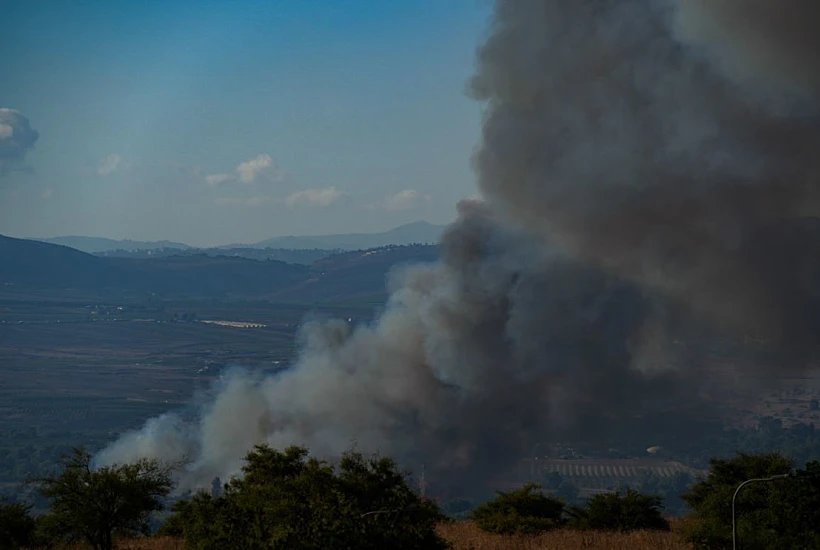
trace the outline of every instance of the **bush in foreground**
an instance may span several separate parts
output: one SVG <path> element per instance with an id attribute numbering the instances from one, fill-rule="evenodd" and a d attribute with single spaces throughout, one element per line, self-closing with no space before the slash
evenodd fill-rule
<path id="1" fill-rule="evenodd" d="M 15 550 L 18 548 L 32 544 L 34 540 L 35 525 L 35 520 L 30 514 L 30 507 L 24 504 L 0 502 L 0 550 Z"/>
<path id="2" fill-rule="evenodd" d="M 776 548 L 820 549 L 820 462 L 808 462 L 804 469 L 794 473 L 792 477 L 748 484 L 737 494 L 736 507 L 738 546 L 748 550 Z M 792 472 L 794 465 L 792 460 L 778 453 L 760 454 L 741 454 L 729 459 L 712 459 L 708 476 L 689 490 L 683 497 L 694 511 L 691 524 L 686 533 L 686 538 L 696 549 L 732 548 L 731 508 L 732 498 L 741 482 L 754 478 L 767 478 Z"/>
<path id="3" fill-rule="evenodd" d="M 569 510 L 570 521 L 569 526 L 576 529 L 591 530 L 607 530 L 623 532 L 637 530 L 653 530 L 670 531 L 669 524 L 662 514 L 662 499 L 657 496 L 643 494 L 633 489 L 627 489 L 625 493 L 617 492 L 593 495 L 583 507 L 575 507 Z"/>
<path id="4" fill-rule="evenodd" d="M 50 499 L 50 513 L 41 522 L 40 530 L 50 539 L 73 541 L 84 540 L 95 550 L 112 550 L 114 535 L 149 534 L 149 517 L 152 512 L 163 509 L 162 501 L 170 492 L 173 487 L 171 476 L 172 467 L 164 465 L 154 460 L 141 460 L 130 464 L 116 465 L 94 469 L 91 454 L 78 447 L 63 460 L 62 472 L 37 479 L 42 495 Z"/>
<path id="5" fill-rule="evenodd" d="M 559 527 L 563 524 L 564 502 L 541 493 L 539 485 L 530 483 L 517 490 L 506 492 L 499 492 L 495 498 L 477 507 L 472 514 L 472 519 L 481 530 L 490 533 L 510 535 L 515 534 L 534 534 L 544 532 Z"/>
<path id="6" fill-rule="evenodd" d="M 283 548 L 294 549 L 427 549 L 434 550 L 447 548 L 447 544 L 436 532 L 436 524 L 444 518 L 435 504 L 421 499 L 410 487 L 393 460 L 376 456 L 368 457 L 356 452 L 346 453 L 336 465 L 310 457 L 304 447 L 290 447 L 282 452 L 261 444 L 247 455 L 242 478 L 227 483 L 220 497 L 201 492 L 188 501 L 177 503 L 159 534 L 183 534 L 188 550 L 219 548 L 227 550 Z"/>

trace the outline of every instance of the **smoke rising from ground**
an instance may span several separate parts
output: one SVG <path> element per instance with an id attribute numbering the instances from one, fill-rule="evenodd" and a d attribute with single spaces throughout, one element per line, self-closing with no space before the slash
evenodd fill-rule
<path id="1" fill-rule="evenodd" d="M 737 19 L 737 1 L 695 2 L 663 0 L 501 0 L 470 88 L 487 107 L 482 144 L 474 159 L 485 202 L 464 202 L 458 220 L 443 237 L 440 263 L 410 267 L 393 274 L 391 300 L 375 324 L 354 328 L 341 321 L 310 324 L 302 335 L 300 356 L 291 368 L 271 378 L 240 372 L 230 377 L 192 422 L 171 414 L 151 421 L 140 431 L 125 435 L 100 455 L 102 463 L 139 457 L 194 458 L 184 483 L 200 486 L 238 472 L 244 454 L 254 443 L 306 444 L 317 454 L 336 455 L 356 441 L 360 448 L 392 454 L 411 467 L 421 463 L 459 486 L 497 473 L 536 441 L 559 437 L 603 442 L 645 430 L 647 446 L 662 437 L 684 437 L 695 421 L 717 418 L 706 391 L 715 381 L 702 344 L 717 334 L 737 336 L 749 331 L 774 343 L 780 354 L 774 367 L 803 368 L 814 353 L 813 322 L 818 316 L 817 228 L 804 218 L 817 214 L 818 120 L 806 115 L 815 98 L 812 80 L 797 70 L 815 62 L 813 34 L 779 35 L 801 21 L 787 14 L 771 13 L 773 25 L 757 32 L 771 7 L 756 3 L 764 18 Z M 745 47 L 748 42 L 794 64 L 771 63 Z M 751 357 L 740 374 L 754 374 L 766 363 Z M 793 6 L 814 9 L 806 1 Z"/>

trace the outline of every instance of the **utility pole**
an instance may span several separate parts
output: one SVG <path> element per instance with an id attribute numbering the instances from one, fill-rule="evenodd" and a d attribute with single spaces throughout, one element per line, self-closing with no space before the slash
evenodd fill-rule
<path id="1" fill-rule="evenodd" d="M 733 550 L 737 550 L 737 536 L 736 523 L 735 504 L 736 498 L 740 490 L 746 485 L 753 482 L 757 482 L 770 481 L 792 477 L 793 474 L 789 473 L 785 474 L 781 474 L 763 478 L 754 478 L 744 481 L 739 485 L 734 493 L 732 500 L 732 546 Z"/>

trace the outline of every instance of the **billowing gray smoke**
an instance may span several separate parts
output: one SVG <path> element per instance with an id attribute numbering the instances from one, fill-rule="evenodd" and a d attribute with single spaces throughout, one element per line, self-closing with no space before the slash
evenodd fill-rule
<path id="1" fill-rule="evenodd" d="M 354 328 L 340 321 L 311 324 L 304 333 L 300 355 L 292 368 L 270 378 L 239 372 L 229 378 L 193 422 L 171 414 L 151 421 L 141 431 L 125 435 L 98 457 L 105 463 L 147 456 L 194 458 L 184 483 L 197 486 L 238 472 L 243 455 L 254 443 L 305 444 L 318 454 L 335 455 L 355 441 L 360 448 L 392 454 L 411 467 L 423 462 L 457 484 L 496 473 L 534 442 L 553 437 L 602 442 L 645 429 L 647 445 L 663 434 L 678 436 L 697 419 L 717 414 L 703 388 L 714 388 L 716 375 L 703 349 L 715 335 L 734 337 L 750 332 L 769 340 L 780 353 L 775 366 L 803 367 L 814 352 L 812 322 L 817 317 L 817 229 L 806 220 L 817 211 L 817 147 L 820 137 L 816 114 L 817 36 L 803 28 L 803 18 L 761 1 L 738 13 L 739 1 L 603 0 L 499 0 L 490 36 L 481 50 L 472 93 L 487 104 L 483 141 L 475 160 L 484 202 L 465 202 L 442 242 L 441 262 L 407 268 L 393 275 L 391 301 L 374 325 Z M 789 8 L 811 16 L 814 3 L 793 1 Z M 749 358 L 747 373 L 767 362 Z"/>
<path id="2" fill-rule="evenodd" d="M 717 319 L 780 342 L 781 349 L 803 354 L 813 342 L 818 310 L 818 264 L 815 251 L 804 235 L 816 230 L 805 219 L 818 214 L 820 71 L 820 35 L 814 31 L 819 7 L 812 1 L 716 0 L 568 0 L 534 1 L 499 2 L 494 32 L 480 52 L 480 69 L 471 86 L 475 95 L 489 104 L 482 148 L 476 158 L 480 187 L 495 208 L 578 258 L 664 292 Z"/>

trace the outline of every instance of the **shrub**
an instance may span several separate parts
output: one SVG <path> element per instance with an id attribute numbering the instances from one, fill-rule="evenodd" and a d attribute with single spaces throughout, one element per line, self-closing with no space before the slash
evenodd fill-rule
<path id="1" fill-rule="evenodd" d="M 83 539 L 96 550 L 111 550 L 115 533 L 126 535 L 149 532 L 149 513 L 162 509 L 162 499 L 169 494 L 173 486 L 170 467 L 153 460 L 143 460 L 130 464 L 115 465 L 96 469 L 91 466 L 91 454 L 78 447 L 63 460 L 63 468 L 60 473 L 47 476 L 38 480 L 41 493 L 50 500 L 50 517 L 44 529 L 50 536 L 68 539 Z"/>
<path id="2" fill-rule="evenodd" d="M 0 502 L 0 550 L 14 550 L 18 548 L 32 544 L 35 530 L 35 521 L 30 514 L 30 506 L 18 503 L 10 504 L 11 503 Z"/>
<path id="3" fill-rule="evenodd" d="M 793 477 L 749 484 L 738 493 L 736 500 L 736 523 L 739 546 L 745 549 L 792 548 L 820 548 L 820 462 L 808 462 L 804 470 L 798 470 Z M 794 461 L 778 453 L 754 454 L 741 453 L 731 459 L 712 459 L 708 476 L 690 489 L 683 497 L 693 510 L 693 520 L 684 536 L 695 548 L 704 549 L 731 547 L 732 534 L 731 519 L 732 498 L 741 482 L 754 478 L 765 478 L 791 472 Z"/>
<path id="4" fill-rule="evenodd" d="M 477 507 L 472 514 L 472 518 L 480 529 L 489 533 L 504 534 L 534 534 L 550 530 L 562 526 L 565 502 L 542 494 L 539 485 L 531 483 L 517 490 L 506 492 L 498 492 L 495 498 Z"/>
<path id="5" fill-rule="evenodd" d="M 263 444 L 247 454 L 243 478 L 231 480 L 218 498 L 202 491 L 189 501 L 175 505 L 171 515 L 161 529 L 162 533 L 176 533 L 181 528 L 188 549 L 195 550 L 221 548 L 226 550 L 283 548 L 294 549 L 426 549 L 446 549 L 447 543 L 436 534 L 435 526 L 443 517 L 435 504 L 421 499 L 412 490 L 392 460 L 377 456 L 368 457 L 356 452 L 346 453 L 336 465 L 310 457 L 304 447 L 292 447 L 280 452 Z"/>
<path id="6" fill-rule="evenodd" d="M 662 514 L 662 499 L 657 496 L 643 494 L 630 488 L 624 493 L 618 492 L 594 495 L 583 507 L 574 507 L 569 512 L 570 517 L 569 526 L 579 529 L 626 531 L 645 529 L 669 531 L 670 527 Z"/>

